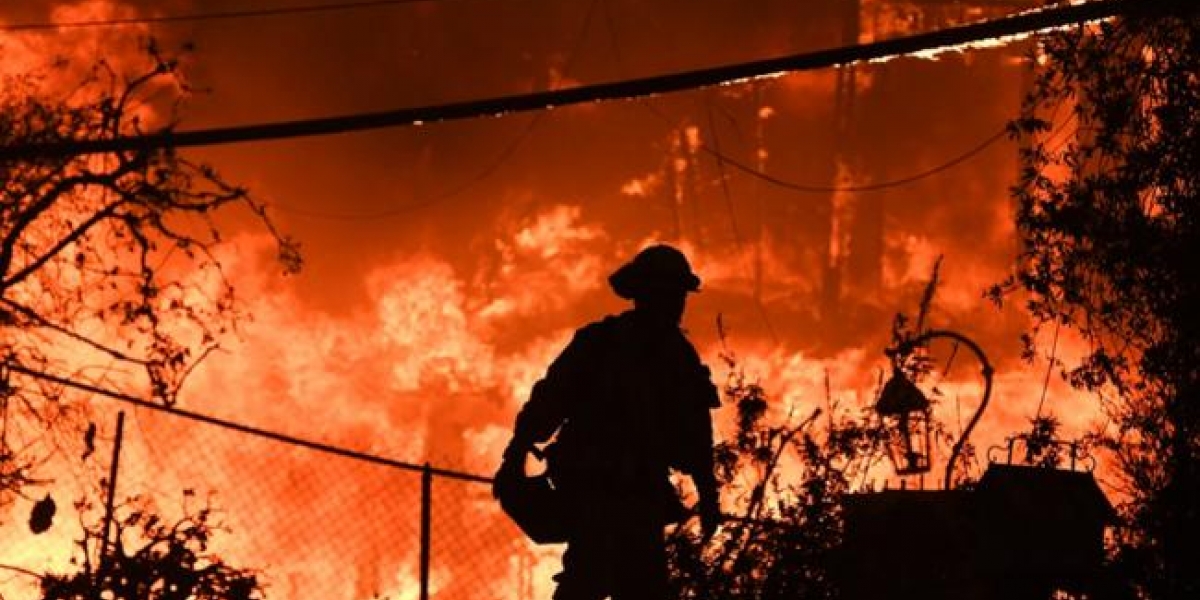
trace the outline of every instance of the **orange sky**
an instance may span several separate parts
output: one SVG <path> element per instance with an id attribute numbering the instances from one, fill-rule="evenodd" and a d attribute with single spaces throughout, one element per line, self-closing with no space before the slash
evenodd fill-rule
<path id="1" fill-rule="evenodd" d="M 862 194 L 798 193 L 745 176 L 713 160 L 694 146 L 696 138 L 781 179 L 817 186 L 876 183 L 921 172 L 957 156 L 999 130 L 1018 108 L 1025 69 L 1010 48 L 859 67 L 849 123 L 839 134 L 832 70 L 655 98 L 369 133 L 190 150 L 273 206 L 274 219 L 302 242 L 307 266 L 296 278 L 279 277 L 261 237 L 230 216 L 229 272 L 254 319 L 197 373 L 181 400 L 189 408 L 405 460 L 489 473 L 523 396 L 575 327 L 623 307 L 604 285 L 606 275 L 651 240 L 677 241 L 688 251 L 705 283 L 684 321 L 706 360 L 716 368 L 716 315 L 725 315 L 733 348 L 784 407 L 824 404 L 824 373 L 847 407 L 870 402 L 894 312 L 913 312 L 934 258 L 944 254 L 943 281 L 929 325 L 955 329 L 979 341 L 998 368 L 995 397 L 974 441 L 983 449 L 1026 423 L 1039 401 L 1046 362 L 1021 363 L 1018 336 L 1028 324 L 1016 301 L 1001 312 L 981 299 L 983 288 L 1004 278 L 1016 248 L 1006 187 L 1014 180 L 1016 146 L 1004 140 L 954 168 L 910 185 Z M 186 113 L 183 129 L 322 116 L 471 99 L 669 72 L 830 46 L 842 39 L 835 12 L 814 10 L 815 2 L 733 0 L 656 4 L 627 0 L 444 0 L 328 14 L 152 26 L 165 48 L 196 42 L 188 78 L 203 89 Z M 0 8 L 0 22 L 245 9 L 232 1 L 104 2 L 28 3 Z M 202 457 L 147 425 L 144 452 L 158 457 L 141 481 L 187 483 L 175 463 L 238 464 L 237 441 L 219 442 Z M 142 27 L 25 34 L 31 48 L 74 48 L 77 54 L 128 51 L 122 40 Z M 952 422 L 977 404 L 978 367 L 962 354 L 946 384 L 942 418 Z M 1093 403 L 1052 376 L 1047 407 L 1077 432 L 1097 418 Z M 236 511 L 259 501 L 236 491 L 240 475 L 224 469 L 214 481 L 235 521 L 248 528 Z M 883 3 L 867 3 L 862 12 L 865 39 L 878 26 L 936 26 L 894 16 Z M 329 464 L 297 456 L 286 468 L 338 480 Z M 392 556 L 368 561 L 376 572 L 404 559 Z M 1060 358 L 1082 347 L 1064 333 Z M 286 490 L 265 495 L 268 502 L 288 503 Z M 203 430 L 176 431 L 198 445 Z M 282 512 L 267 521 L 291 522 Z"/>

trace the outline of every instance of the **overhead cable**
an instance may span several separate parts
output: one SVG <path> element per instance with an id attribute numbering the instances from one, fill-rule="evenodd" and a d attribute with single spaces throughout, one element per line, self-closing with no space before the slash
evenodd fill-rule
<path id="1" fill-rule="evenodd" d="M 769 174 L 739 161 L 703 143 L 699 148 L 715 157 L 719 164 L 727 164 L 747 174 L 777 186 L 803 193 L 856 193 L 876 191 L 904 186 L 946 171 L 975 156 L 1008 135 L 1008 128 L 1004 127 L 967 151 L 937 166 L 900 178 L 870 184 L 839 186 L 826 186 L 796 183 Z"/>
<path id="2" fill-rule="evenodd" d="M 919 181 L 946 171 L 974 157 L 1011 133 L 1007 125 L 964 152 L 934 167 L 899 178 L 868 184 L 840 186 L 819 185 L 793 182 L 770 174 L 736 159 L 722 151 L 716 137 L 716 131 L 710 115 L 709 123 L 714 143 L 700 142 L 698 148 L 714 158 L 721 171 L 726 164 L 746 174 L 777 186 L 801 193 L 858 193 L 876 191 L 900 187 Z M 654 115 L 665 122 L 669 122 L 669 118 L 648 102 L 643 105 Z"/>
<path id="3" fill-rule="evenodd" d="M 355 1 L 324 4 L 236 10 L 187 14 L 82 20 L 77 21 L 21 23 L 0 25 L 0 31 L 30 31 L 85 28 L 128 25 L 155 24 L 272 17 L 279 16 L 317 13 L 430 2 L 436 0 L 361 0 Z"/>
<path id="4" fill-rule="evenodd" d="M 91 384 L 27 368 L 22 365 L 9 363 L 8 368 L 13 372 L 77 390 L 110 398 L 122 402 L 186 419 L 329 454 L 409 471 L 428 472 L 437 476 L 478 483 L 492 483 L 490 478 L 473 474 L 401 461 L 289 435 L 146 400 L 132 395 L 107 389 Z"/>
<path id="5" fill-rule="evenodd" d="M 483 117 L 619 99 L 630 99 L 776 76 L 791 72 L 813 70 L 865 61 L 879 60 L 920 52 L 947 50 L 987 40 L 1032 34 L 1038 32 L 1116 16 L 1132 10 L 1136 5 L 1135 0 L 1098 0 L 1091 2 L 1036 10 L 1008 17 L 897 38 L 724 66 L 579 87 L 412 108 L 320 118 L 188 131 L 163 130 L 148 135 L 41 143 L 16 144 L 0 147 L 0 160 L 53 156 L 64 156 L 160 148 L 177 148 L 324 135 Z"/>

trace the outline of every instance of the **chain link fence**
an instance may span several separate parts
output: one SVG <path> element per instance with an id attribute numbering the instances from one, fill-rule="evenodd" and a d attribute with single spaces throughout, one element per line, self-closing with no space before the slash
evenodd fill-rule
<path id="1" fill-rule="evenodd" d="M 205 422 L 184 411 L 172 412 L 98 401 L 90 418 L 98 425 L 94 452 L 85 462 L 91 468 L 77 469 L 46 487 L 59 506 L 51 529 L 36 535 L 23 523 L 37 498 L 14 498 L 8 515 L 0 515 L 0 594 L 6 600 L 39 598 L 36 574 L 78 571 L 70 557 L 78 557 L 83 524 L 103 519 L 110 461 L 120 453 L 115 482 L 116 521 L 140 509 L 170 521 L 209 507 L 218 526 L 209 549 L 230 566 L 257 571 L 268 599 L 519 600 L 549 597 L 561 547 L 536 547 L 508 520 L 492 497 L 487 478 L 426 464 L 404 463 L 346 449 L 368 443 L 366 439 L 311 442 L 214 419 Z M 126 412 L 122 436 L 116 437 L 117 410 Z M 135 544 L 136 533 L 130 528 L 123 536 L 127 547 Z"/>

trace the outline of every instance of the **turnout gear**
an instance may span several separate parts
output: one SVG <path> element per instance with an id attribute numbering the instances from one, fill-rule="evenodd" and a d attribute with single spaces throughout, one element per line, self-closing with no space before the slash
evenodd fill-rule
<path id="1" fill-rule="evenodd" d="M 712 435 L 710 409 L 720 406 L 716 388 L 712 383 L 709 370 L 700 361 L 693 347 L 677 327 L 665 330 L 642 321 L 634 310 L 582 328 L 533 389 L 530 398 L 518 416 L 514 436 L 505 455 L 511 461 L 557 432 L 557 438 L 547 455 L 555 485 L 604 495 L 661 494 L 670 468 L 704 479 L 712 467 Z"/>
<path id="2" fill-rule="evenodd" d="M 525 455 L 539 444 L 555 439 L 545 450 L 554 501 L 563 512 L 531 511 L 527 516 L 558 520 L 568 545 L 554 598 L 558 600 L 598 600 L 610 595 L 615 600 L 661 600 L 666 589 L 666 557 L 663 536 L 665 524 L 681 521 L 687 515 L 668 477 L 671 469 L 692 476 L 700 497 L 698 507 L 705 536 L 711 535 L 720 518 L 717 485 L 713 472 L 713 434 L 710 410 L 721 405 L 709 371 L 675 320 L 635 302 L 637 308 L 583 327 L 548 368 L 520 412 L 495 485 L 502 502 L 513 472 L 523 477 Z M 647 248 L 608 278 L 615 292 L 623 298 L 638 300 L 675 295 L 681 309 L 683 294 L 699 289 L 700 281 L 680 251 L 661 245 Z M 526 532 L 539 541 L 513 511 L 506 507 Z"/>

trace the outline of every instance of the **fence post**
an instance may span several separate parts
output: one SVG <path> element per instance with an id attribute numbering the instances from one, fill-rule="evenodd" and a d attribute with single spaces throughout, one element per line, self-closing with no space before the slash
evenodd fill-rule
<path id="1" fill-rule="evenodd" d="M 421 492 L 420 555 L 420 600 L 429 600 L 429 577 L 430 563 L 431 531 L 432 478 L 433 474 L 430 464 L 426 462 L 422 469 Z"/>
<path id="2" fill-rule="evenodd" d="M 98 588 L 103 585 L 103 580 L 107 573 L 109 551 L 111 531 L 114 515 L 115 493 L 119 468 L 119 461 L 123 437 L 124 411 L 119 411 L 117 415 L 116 431 L 110 468 L 105 509 L 103 536 L 101 543 L 98 571 Z"/>

